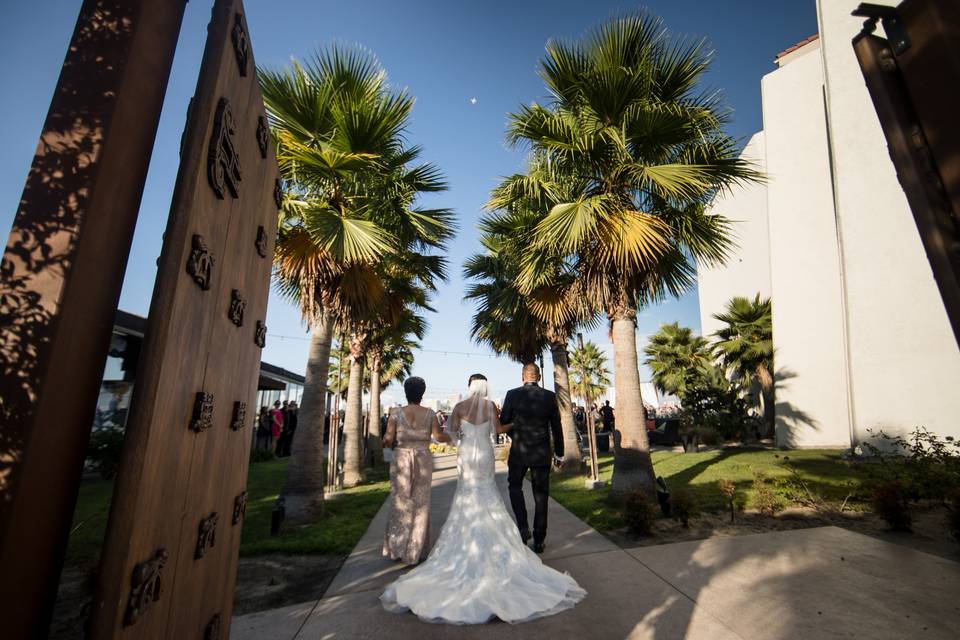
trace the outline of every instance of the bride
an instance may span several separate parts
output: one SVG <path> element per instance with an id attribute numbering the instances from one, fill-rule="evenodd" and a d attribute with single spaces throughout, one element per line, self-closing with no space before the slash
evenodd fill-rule
<path id="1" fill-rule="evenodd" d="M 475 373 L 469 381 L 469 397 L 454 408 L 447 426 L 452 435 L 460 438 L 458 450 L 458 483 L 450 512 L 435 546 L 425 562 L 389 585 L 380 598 L 386 610 L 398 613 L 409 610 L 425 621 L 456 624 L 480 624 L 496 618 L 513 624 L 551 615 L 572 607 L 586 596 L 586 592 L 569 576 L 544 565 L 538 556 L 523 543 L 517 528 L 507 511 L 495 482 L 495 460 L 492 434 L 508 432 L 510 425 L 501 425 L 495 405 L 487 399 L 488 383 L 484 376 Z"/>

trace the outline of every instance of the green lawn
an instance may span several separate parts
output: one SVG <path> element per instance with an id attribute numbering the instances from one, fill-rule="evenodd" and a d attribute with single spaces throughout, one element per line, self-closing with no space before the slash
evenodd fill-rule
<path id="1" fill-rule="evenodd" d="M 856 466 L 840 459 L 841 450 L 803 450 L 785 451 L 737 449 L 733 448 L 699 453 L 687 453 L 660 451 L 653 453 L 655 473 L 664 477 L 670 491 L 686 488 L 695 496 L 704 511 L 720 511 L 724 509 L 724 499 L 717 487 L 717 480 L 728 479 L 736 484 L 747 508 L 751 507 L 754 472 L 758 471 L 768 478 L 770 486 L 790 503 L 798 490 L 788 481 L 792 476 L 790 467 L 798 472 L 811 491 L 827 501 L 842 501 L 852 489 L 860 489 L 861 475 Z M 551 495 L 567 508 L 598 530 L 609 530 L 623 526 L 618 511 L 607 503 L 609 488 L 587 490 L 581 476 L 555 479 L 551 487 Z M 609 483 L 613 469 L 613 455 L 600 456 L 600 479 Z"/>
<path id="2" fill-rule="evenodd" d="M 387 466 L 368 471 L 368 483 L 348 490 L 335 499 L 326 501 L 324 514 L 318 521 L 309 525 L 297 527 L 286 526 L 281 528 L 281 535 L 274 537 L 270 536 L 271 511 L 284 481 L 287 463 L 286 459 L 251 464 L 248 479 L 248 504 L 243 527 L 240 553 L 247 556 L 275 552 L 297 554 L 320 554 L 347 555 L 359 540 L 390 491 Z M 113 485 L 109 480 L 85 481 L 81 486 L 68 546 L 66 565 L 92 568 L 97 563 L 105 531 Z"/>

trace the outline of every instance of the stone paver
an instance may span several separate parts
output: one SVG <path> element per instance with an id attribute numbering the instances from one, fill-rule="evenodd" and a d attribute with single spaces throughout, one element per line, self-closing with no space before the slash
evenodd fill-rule
<path id="1" fill-rule="evenodd" d="M 372 638 L 555 639 L 631 638 L 713 640 L 851 637 L 876 638 L 955 638 L 960 624 L 960 564 L 833 527 L 724 538 L 624 550 L 609 541 L 551 499 L 545 562 L 574 576 L 590 595 L 573 610 L 518 626 L 498 622 L 477 626 L 429 625 L 410 614 L 398 615 L 385 612 L 378 601 L 383 588 L 406 568 L 381 557 L 380 550 L 389 504 L 384 505 L 321 601 L 241 616 L 233 620 L 232 636 L 235 640 Z M 431 537 L 438 536 L 456 485 L 455 459 L 437 458 L 432 500 Z M 505 469 L 498 465 L 497 481 L 506 500 Z"/>

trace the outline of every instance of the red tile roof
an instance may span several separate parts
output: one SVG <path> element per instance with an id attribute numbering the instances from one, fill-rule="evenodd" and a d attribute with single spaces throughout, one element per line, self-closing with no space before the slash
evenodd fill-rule
<path id="1" fill-rule="evenodd" d="M 814 34 L 802 40 L 796 44 L 782 51 L 776 55 L 775 60 L 777 60 L 798 49 L 810 43 L 819 39 L 819 34 Z"/>

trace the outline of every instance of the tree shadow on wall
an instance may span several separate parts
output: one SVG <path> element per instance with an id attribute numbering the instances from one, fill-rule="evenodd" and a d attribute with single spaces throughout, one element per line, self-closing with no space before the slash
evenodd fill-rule
<path id="1" fill-rule="evenodd" d="M 786 368 L 781 368 L 775 374 L 774 379 L 777 399 L 775 403 L 776 435 L 777 445 L 784 448 L 795 448 L 800 440 L 800 434 L 805 430 L 820 431 L 821 428 L 817 420 L 801 408 L 787 401 L 781 400 L 783 390 L 789 388 L 790 381 L 798 377 L 796 373 Z"/>

